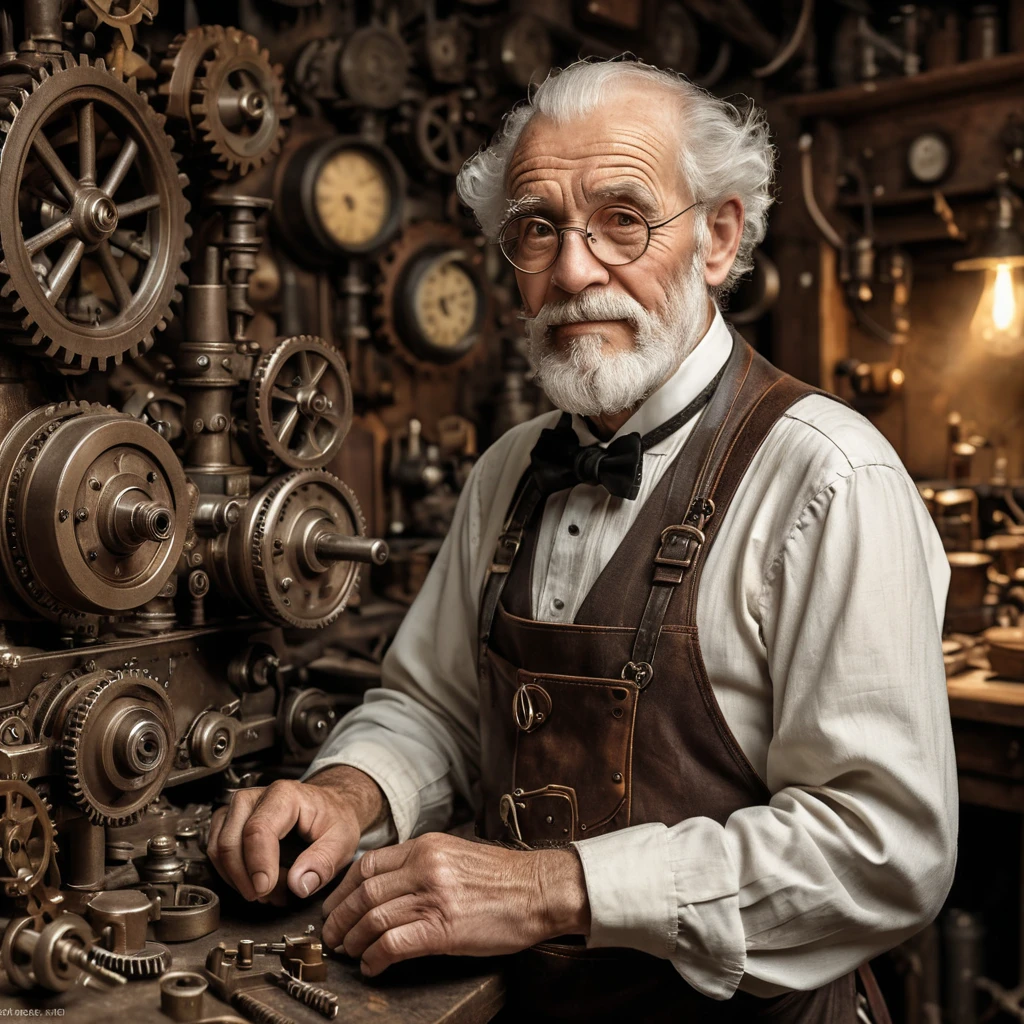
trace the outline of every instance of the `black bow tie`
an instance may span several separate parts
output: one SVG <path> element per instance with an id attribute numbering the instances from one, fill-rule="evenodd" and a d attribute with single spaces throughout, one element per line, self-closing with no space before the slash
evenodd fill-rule
<path id="1" fill-rule="evenodd" d="M 599 443 L 582 447 L 572 425 L 572 414 L 564 413 L 555 428 L 544 428 L 531 453 L 531 463 L 535 481 L 544 496 L 582 483 L 603 486 L 611 495 L 634 501 L 639 494 L 642 479 L 643 453 L 679 429 L 706 405 L 724 373 L 724 364 L 715 377 L 691 403 L 660 426 L 644 435 L 634 432 L 617 438 L 604 448 Z"/>

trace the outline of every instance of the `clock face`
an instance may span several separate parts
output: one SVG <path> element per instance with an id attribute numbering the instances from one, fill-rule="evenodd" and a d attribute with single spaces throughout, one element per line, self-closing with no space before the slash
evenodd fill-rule
<path id="1" fill-rule="evenodd" d="M 353 148 L 338 150 L 324 162 L 317 173 L 314 186 L 314 206 L 322 226 L 332 240 L 342 247 L 364 247 L 383 231 L 389 219 L 393 198 L 388 177 L 383 167 L 364 151 Z"/>
<path id="2" fill-rule="evenodd" d="M 469 273 L 456 261 L 443 257 L 435 260 L 422 274 L 417 281 L 412 298 L 412 307 L 416 323 L 425 340 L 431 345 L 441 349 L 453 349 L 461 345 L 473 331 L 476 324 L 480 301 L 477 285 Z"/>
<path id="3" fill-rule="evenodd" d="M 910 144 L 907 154 L 908 166 L 913 177 L 918 181 L 925 184 L 933 184 L 945 176 L 951 164 L 952 154 L 949 143 L 939 133 L 927 132 L 914 139 Z"/>

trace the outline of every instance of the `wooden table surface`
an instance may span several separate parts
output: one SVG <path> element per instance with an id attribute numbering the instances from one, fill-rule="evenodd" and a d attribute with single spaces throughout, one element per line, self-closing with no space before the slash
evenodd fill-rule
<path id="1" fill-rule="evenodd" d="M 483 1024 L 497 1013 L 504 1000 L 504 985 L 495 961 L 472 958 L 429 958 L 397 965 L 377 979 L 363 979 L 356 962 L 332 956 L 328 962 L 328 980 L 316 983 L 338 995 L 340 1010 L 335 1020 L 340 1024 Z M 61 994 L 12 992 L 0 974 L 0 1018 L 17 1009 L 30 1011 L 39 1018 L 62 1019 L 72 1024 L 170 1024 L 170 1018 L 160 1012 L 159 980 L 131 982 L 114 990 L 73 989 Z M 233 947 L 239 938 L 279 942 L 283 934 L 300 935 L 310 923 L 320 930 L 320 902 L 312 901 L 300 911 L 280 911 L 260 905 L 233 906 L 225 910 L 219 930 L 200 940 L 169 945 L 173 957 L 170 970 L 201 970 L 208 950 L 220 941 Z M 324 1024 L 326 1019 L 278 989 L 257 992 L 258 998 L 300 1024 Z M 202 1019 L 245 1021 L 207 990 Z M 254 970 L 268 970 L 280 967 L 278 956 L 257 956 Z"/>
<path id="2" fill-rule="evenodd" d="M 986 667 L 974 667 L 947 679 L 947 687 L 952 717 L 1005 725 L 1024 726 L 1024 683 L 1004 680 L 996 676 Z"/>

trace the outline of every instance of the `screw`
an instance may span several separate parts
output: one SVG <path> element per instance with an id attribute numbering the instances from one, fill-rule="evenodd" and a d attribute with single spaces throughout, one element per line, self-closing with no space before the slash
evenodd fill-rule
<path id="1" fill-rule="evenodd" d="M 146 478 L 148 482 L 153 483 L 157 482 L 158 476 L 155 471 L 149 471 Z"/>
<path id="2" fill-rule="evenodd" d="M 98 552 L 94 550 L 88 553 L 88 558 L 90 562 L 94 562 L 98 557 Z"/>
<path id="3" fill-rule="evenodd" d="M 89 512 L 87 508 L 81 507 L 75 512 L 75 520 L 79 523 L 83 523 L 87 521 L 89 517 Z"/>
<path id="4" fill-rule="evenodd" d="M 292 577 L 287 577 L 282 578 L 280 582 L 280 590 L 287 592 L 290 588 L 293 582 Z"/>
<path id="5" fill-rule="evenodd" d="M 204 369 L 208 368 L 210 364 L 210 360 L 208 355 L 203 354 L 198 356 L 196 360 L 196 364 L 199 368 Z"/>
<path id="6" fill-rule="evenodd" d="M 70 511 L 67 509 L 60 509 L 58 518 L 60 522 L 66 522 L 70 515 Z"/>
<path id="7" fill-rule="evenodd" d="M 102 486 L 100 482 L 97 478 L 94 477 L 89 479 L 88 484 L 91 489 L 95 491 L 99 491 Z"/>

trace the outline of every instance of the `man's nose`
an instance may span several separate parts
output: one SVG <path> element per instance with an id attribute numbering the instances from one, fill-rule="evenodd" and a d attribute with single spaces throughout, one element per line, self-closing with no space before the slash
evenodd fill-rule
<path id="1" fill-rule="evenodd" d="M 562 240 L 561 249 L 556 260 L 550 281 L 551 285 L 568 294 L 577 294 L 592 285 L 608 284 L 609 278 L 608 269 L 598 260 L 591 250 L 584 231 L 581 229 L 565 231 Z"/>

